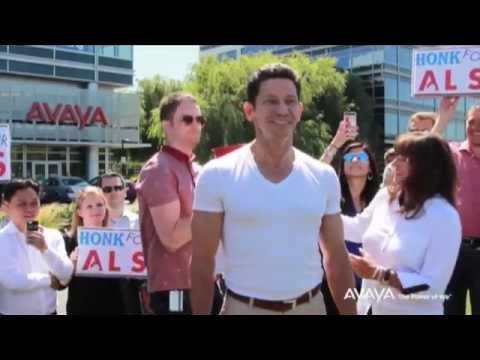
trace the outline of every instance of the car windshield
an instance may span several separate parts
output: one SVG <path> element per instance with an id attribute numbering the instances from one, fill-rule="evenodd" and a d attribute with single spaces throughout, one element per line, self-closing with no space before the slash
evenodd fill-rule
<path id="1" fill-rule="evenodd" d="M 64 185 L 73 186 L 88 186 L 89 184 L 84 180 L 80 178 L 65 178 L 67 179 L 62 179 L 62 181 Z"/>

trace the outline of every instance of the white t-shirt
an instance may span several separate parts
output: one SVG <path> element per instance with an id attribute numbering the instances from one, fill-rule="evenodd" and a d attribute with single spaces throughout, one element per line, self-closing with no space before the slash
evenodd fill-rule
<path id="1" fill-rule="evenodd" d="M 123 215 L 119 218 L 116 219 L 110 218 L 110 223 L 109 227 L 116 229 L 139 229 L 139 219 L 138 215 L 128 210 L 124 210 Z"/>
<path id="2" fill-rule="evenodd" d="M 374 280 L 363 280 L 361 289 L 364 294 L 357 303 L 358 313 L 365 314 L 371 305 L 373 314 L 432 315 L 443 315 L 443 296 L 453 271 L 460 247 L 461 237 L 461 226 L 458 211 L 442 197 L 437 196 L 426 201 L 420 216 L 408 220 L 399 212 L 400 206 L 397 199 L 390 203 L 387 189 L 383 188 L 377 194 L 368 207 L 360 214 L 354 217 L 342 216 L 346 238 L 351 241 L 363 244 L 363 248 L 378 266 L 395 270 L 404 289 L 413 289 L 418 286 L 427 285 L 430 289 L 406 296 L 393 288 L 385 286 Z"/>
<path id="3" fill-rule="evenodd" d="M 206 164 L 199 178 L 194 200 L 194 210 L 218 213 L 224 213 L 223 246 L 225 261 L 225 278 L 227 286 L 236 293 L 246 296 L 269 300 L 286 300 L 295 298 L 319 284 L 323 278 L 322 260 L 319 250 L 319 231 L 324 215 L 340 213 L 340 185 L 334 170 L 329 166 L 296 149 L 292 172 L 282 181 L 276 184 L 269 181 L 261 174 L 252 155 L 251 146 L 245 146 L 240 149 Z"/>

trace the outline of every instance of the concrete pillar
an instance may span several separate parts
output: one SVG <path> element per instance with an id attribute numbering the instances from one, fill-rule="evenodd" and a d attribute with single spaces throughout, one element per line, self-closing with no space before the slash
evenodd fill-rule
<path id="1" fill-rule="evenodd" d="M 87 180 L 91 179 L 98 176 L 99 174 L 99 168 L 98 164 L 99 162 L 99 158 L 98 147 L 93 146 L 89 146 L 91 147 L 88 147 L 87 160 Z"/>

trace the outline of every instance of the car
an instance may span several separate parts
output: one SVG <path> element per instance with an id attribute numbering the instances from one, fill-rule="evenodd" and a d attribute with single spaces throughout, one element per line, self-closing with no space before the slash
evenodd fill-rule
<path id="1" fill-rule="evenodd" d="M 135 183 L 129 180 L 125 180 L 126 185 L 127 189 L 126 200 L 131 204 L 135 201 L 137 196 L 135 187 Z M 88 181 L 89 184 L 95 186 L 99 186 L 99 182 L 101 178 L 101 176 L 96 176 L 98 177 L 93 178 Z"/>
<path id="2" fill-rule="evenodd" d="M 85 180 L 79 177 L 59 176 L 53 176 L 46 179 L 41 183 L 40 188 L 40 199 L 42 203 L 57 202 L 65 203 L 69 203 L 73 201 L 78 193 L 82 190 L 89 185 Z"/>

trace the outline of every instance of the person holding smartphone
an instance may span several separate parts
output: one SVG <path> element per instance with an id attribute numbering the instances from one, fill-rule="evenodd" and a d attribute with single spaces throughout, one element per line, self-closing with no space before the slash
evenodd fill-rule
<path id="1" fill-rule="evenodd" d="M 452 275 L 460 247 L 462 230 L 459 213 L 455 208 L 455 201 L 457 174 L 453 156 L 448 144 L 437 135 L 425 133 L 410 133 L 401 136 L 396 142 L 394 147 L 396 156 L 392 163 L 398 191 L 392 192 L 387 188 L 382 188 L 363 212 L 355 217 L 342 215 L 345 236 L 348 240 L 363 244 L 362 256 L 350 254 L 352 267 L 357 276 L 362 278 L 362 290 L 358 299 L 357 308 L 359 314 L 400 315 L 444 315 L 443 303 L 447 286 Z"/>
<path id="2" fill-rule="evenodd" d="M 342 153 L 338 170 L 341 189 L 341 211 L 343 215 L 354 216 L 362 212 L 370 203 L 377 193 L 379 186 L 379 176 L 375 159 L 367 144 L 362 142 L 353 142 L 346 146 Z M 330 293 L 328 285 L 325 280 L 322 289 L 324 294 L 327 312 L 328 315 L 339 315 L 338 311 Z M 345 237 L 347 249 L 351 254 L 360 255 L 361 245 L 350 241 L 347 236 Z M 359 291 L 361 287 L 361 279 L 356 275 L 356 287 Z"/>
<path id="3" fill-rule="evenodd" d="M 58 230 L 41 227 L 35 220 L 40 211 L 39 186 L 33 180 L 14 180 L 5 186 L 3 208 L 11 221 L 0 231 L 0 314 L 9 315 L 56 315 L 56 291 L 63 289 L 70 279 L 73 272 L 73 265 L 67 255 L 62 235 Z"/>
<path id="4" fill-rule="evenodd" d="M 357 115 L 355 112 L 345 112 L 342 120 L 339 124 L 336 134 L 320 158 L 320 161 L 330 164 L 339 150 L 349 141 L 353 140 L 358 136 Z"/>

